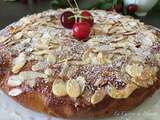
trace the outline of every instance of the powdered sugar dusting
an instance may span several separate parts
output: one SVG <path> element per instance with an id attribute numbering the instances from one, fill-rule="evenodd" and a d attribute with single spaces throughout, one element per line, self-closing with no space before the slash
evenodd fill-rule
<path id="1" fill-rule="evenodd" d="M 92 32 L 86 42 L 77 41 L 72 34 L 72 30 L 67 29 L 62 26 L 60 22 L 59 17 L 64 11 L 69 10 L 74 11 L 71 9 L 60 9 L 56 11 L 51 10 L 25 17 L 8 27 L 5 31 L 9 33 L 10 38 L 6 38 L 6 35 L 0 38 L 0 43 L 7 47 L 11 53 L 13 59 L 17 57 L 20 53 L 25 53 L 26 57 L 25 58 L 26 64 L 31 64 L 29 70 L 38 71 L 44 73 L 45 69 L 49 69 L 54 74 L 47 75 L 45 76 L 54 78 L 57 77 L 67 80 L 74 78 L 75 79 L 80 76 L 84 77 L 89 90 L 93 91 L 93 93 L 98 89 L 104 88 L 108 88 L 125 89 L 128 84 L 126 80 L 131 81 L 132 77 L 133 76 L 129 76 L 125 70 L 125 66 L 135 64 L 145 68 L 155 66 L 158 70 L 159 52 L 159 46 L 160 44 L 156 35 L 153 31 L 149 29 L 139 21 L 134 19 L 130 17 L 121 15 L 114 12 L 108 12 L 100 10 L 92 10 L 90 11 L 94 18 L 94 25 L 92 29 Z M 64 69 L 64 62 L 68 68 L 63 76 L 62 75 Z M 45 67 L 39 64 L 35 67 L 35 63 L 45 63 Z M 52 61 L 48 62 L 49 56 L 52 56 Z M 22 67 L 19 72 L 23 71 Z M 133 59 L 135 55 L 137 59 Z M 5 32 L 3 30 L 0 34 Z M 40 65 L 41 69 L 38 69 Z M 151 62 L 147 62 L 150 60 Z"/>

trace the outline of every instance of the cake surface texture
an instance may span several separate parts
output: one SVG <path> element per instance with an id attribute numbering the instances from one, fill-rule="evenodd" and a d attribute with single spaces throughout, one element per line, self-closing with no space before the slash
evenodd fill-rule
<path id="1" fill-rule="evenodd" d="M 125 112 L 136 107 L 144 101 L 148 97 L 152 95 L 160 86 L 160 32 L 150 26 L 146 25 L 138 20 L 128 16 L 124 16 L 115 12 L 108 12 L 101 10 L 91 10 L 90 12 L 94 18 L 94 23 L 89 37 L 85 42 L 76 40 L 73 36 L 72 30 L 63 27 L 60 22 L 60 16 L 65 11 L 73 11 L 73 9 L 69 9 L 50 10 L 37 14 L 27 16 L 12 24 L 0 31 L 0 86 L 3 91 L 22 105 L 35 111 L 44 113 L 58 117 L 71 118 L 105 116 L 109 116 L 119 112 Z"/>

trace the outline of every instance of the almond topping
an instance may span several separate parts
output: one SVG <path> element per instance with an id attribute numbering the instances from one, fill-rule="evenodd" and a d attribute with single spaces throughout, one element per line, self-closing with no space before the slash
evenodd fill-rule
<path id="1" fill-rule="evenodd" d="M 67 81 L 67 86 L 66 87 L 67 93 L 70 97 L 77 98 L 80 94 L 81 93 L 80 86 L 76 80 L 74 79 L 70 80 Z"/>
<path id="2" fill-rule="evenodd" d="M 94 65 L 97 64 L 97 59 L 95 54 L 91 53 L 89 53 L 88 61 L 92 64 Z"/>
<path id="3" fill-rule="evenodd" d="M 85 85 L 86 82 L 84 77 L 80 76 L 79 77 L 78 76 L 76 80 L 79 84 L 81 89 L 81 94 L 84 92 L 86 84 Z"/>
<path id="4" fill-rule="evenodd" d="M 24 80 L 23 78 L 17 75 L 15 75 L 10 77 L 9 78 L 7 84 L 10 86 L 15 87 L 21 85 Z"/>
<path id="5" fill-rule="evenodd" d="M 21 39 L 22 35 L 23 36 L 22 32 L 18 32 L 18 33 L 14 35 L 14 39 Z"/>
<path id="6" fill-rule="evenodd" d="M 52 64 L 55 64 L 56 62 L 56 56 L 52 54 L 49 54 L 47 57 L 47 61 Z"/>
<path id="7" fill-rule="evenodd" d="M 91 98 L 91 102 L 92 104 L 96 104 L 102 101 L 106 95 L 106 93 L 104 89 L 98 89 L 98 91 L 97 89 Z"/>
<path id="8" fill-rule="evenodd" d="M 47 68 L 47 62 L 38 62 L 38 63 L 32 66 L 32 70 L 35 71 L 42 70 L 46 68 Z"/>
<path id="9" fill-rule="evenodd" d="M 7 41 L 8 37 L 2 36 L 1 34 L 0 39 L 0 43 Z"/>
<path id="10" fill-rule="evenodd" d="M 153 67 L 145 66 L 145 68 L 144 68 L 141 76 L 134 78 L 133 78 L 130 80 L 136 84 L 136 85 L 148 88 L 150 86 L 154 84 L 154 81 L 156 78 L 155 79 L 156 75 L 156 71 Z"/>
<path id="11" fill-rule="evenodd" d="M 97 64 L 100 64 L 101 65 L 105 63 L 104 56 L 102 52 L 99 52 L 96 59 L 97 59 Z"/>
<path id="12" fill-rule="evenodd" d="M 117 88 L 112 87 L 108 89 L 108 95 L 113 98 L 118 99 L 128 98 L 132 93 L 134 90 L 138 88 L 137 85 L 133 84 L 135 83 L 129 83 L 131 84 L 127 84 L 127 85 L 124 89 L 120 90 L 116 89 Z"/>
<path id="13" fill-rule="evenodd" d="M 12 89 L 11 91 L 9 91 L 8 95 L 13 96 L 13 97 L 16 96 L 20 95 L 23 91 L 22 90 L 18 88 L 16 88 Z"/>
<path id="14" fill-rule="evenodd" d="M 12 72 L 14 73 L 18 73 L 23 66 L 25 65 L 26 61 L 26 55 L 24 53 L 20 53 L 18 57 L 13 60 L 13 65 Z"/>
<path id="15" fill-rule="evenodd" d="M 41 51 L 36 51 L 32 53 L 35 55 L 46 55 L 47 53 L 47 56 L 50 52 L 50 50 L 39 50 Z"/>
<path id="16" fill-rule="evenodd" d="M 30 80 L 38 78 L 42 78 L 46 79 L 48 76 L 45 74 L 39 72 L 29 71 L 24 71 L 22 72 L 18 75 L 22 77 L 26 80 Z"/>
<path id="17" fill-rule="evenodd" d="M 141 74 L 143 70 L 143 66 L 137 64 L 133 64 L 131 65 L 127 65 L 126 68 L 125 68 L 127 73 L 133 77 L 137 77 L 142 75 Z"/>
<path id="18" fill-rule="evenodd" d="M 44 71 L 45 74 L 49 76 L 52 75 L 52 69 L 48 68 Z"/>
<path id="19" fill-rule="evenodd" d="M 30 80 L 27 80 L 24 82 L 32 88 L 36 85 L 36 80 L 34 79 Z"/>
<path id="20" fill-rule="evenodd" d="M 59 97 L 64 96 L 68 95 L 67 94 L 66 89 L 66 85 L 64 81 L 59 79 L 60 80 L 56 80 L 53 82 L 52 89 L 53 94 Z"/>
<path id="21" fill-rule="evenodd" d="M 37 48 L 35 49 L 48 49 L 48 46 L 46 44 L 38 43 L 37 43 L 35 47 Z"/>

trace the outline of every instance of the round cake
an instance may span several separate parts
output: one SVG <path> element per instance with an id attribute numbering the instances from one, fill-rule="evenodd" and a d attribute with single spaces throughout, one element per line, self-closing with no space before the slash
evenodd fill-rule
<path id="1" fill-rule="evenodd" d="M 126 112 L 142 103 L 145 99 L 153 94 L 160 86 L 160 32 L 155 28 L 145 25 L 140 21 L 128 16 L 124 16 L 113 11 L 108 12 L 101 10 L 92 10 L 88 12 L 93 16 L 94 21 L 89 33 L 88 37 L 84 40 L 77 39 L 73 32 L 74 30 L 65 28 L 60 22 L 61 16 L 65 11 L 76 12 L 72 9 L 61 9 L 57 10 L 50 10 L 37 14 L 27 16 L 12 24 L 0 31 L 0 87 L 5 93 L 24 106 L 38 112 L 45 113 L 56 117 L 71 118 L 105 116 L 115 115 L 122 112 Z M 86 34 L 86 31 L 80 31 Z"/>

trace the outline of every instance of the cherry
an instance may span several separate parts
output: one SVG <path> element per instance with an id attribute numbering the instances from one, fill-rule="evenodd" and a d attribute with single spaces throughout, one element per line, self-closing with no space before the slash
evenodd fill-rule
<path id="1" fill-rule="evenodd" d="M 129 14 L 132 14 L 136 12 L 138 8 L 139 7 L 135 4 L 130 4 L 129 6 L 128 4 L 128 9 L 127 9 Z"/>
<path id="2" fill-rule="evenodd" d="M 73 27 L 73 34 L 75 38 L 81 41 L 81 40 L 84 41 L 85 41 L 86 38 L 88 38 L 91 30 L 90 25 L 88 22 L 82 22 L 78 23 L 75 23 Z"/>
<path id="3" fill-rule="evenodd" d="M 83 11 L 81 14 L 82 17 L 87 17 L 85 18 L 80 19 L 83 21 L 81 22 L 88 22 L 92 27 L 94 23 L 94 21 L 93 17 L 90 12 L 86 11 Z"/>
<path id="4" fill-rule="evenodd" d="M 61 16 L 60 21 L 61 19 L 61 23 L 65 28 L 69 28 L 69 29 L 73 28 L 74 22 L 75 24 L 75 19 L 74 15 L 71 11 L 68 11 L 64 12 Z"/>

